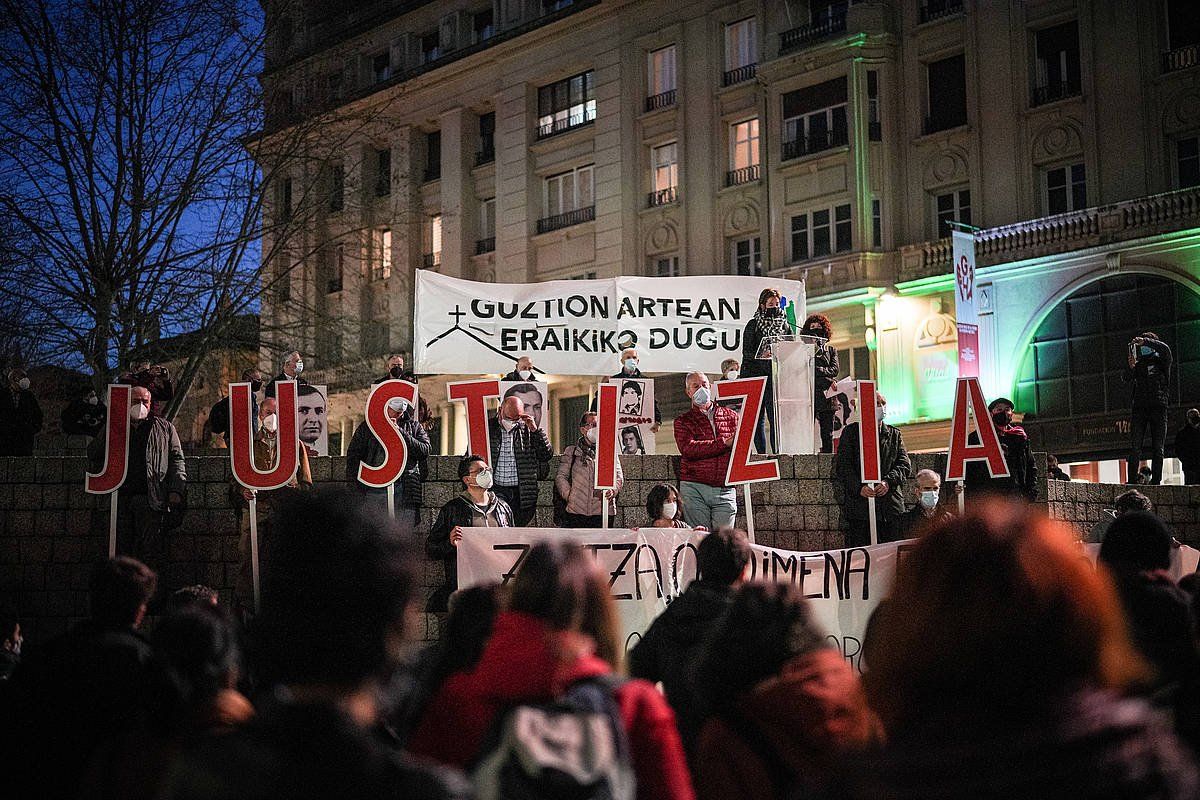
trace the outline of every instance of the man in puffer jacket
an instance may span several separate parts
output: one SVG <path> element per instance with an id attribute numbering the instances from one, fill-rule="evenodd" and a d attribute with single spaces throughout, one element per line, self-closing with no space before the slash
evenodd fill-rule
<path id="1" fill-rule="evenodd" d="M 675 419 L 674 434 L 681 455 L 679 492 L 685 519 L 689 525 L 713 530 L 734 525 L 737 512 L 736 490 L 725 483 L 731 450 L 738 424 L 738 413 L 713 402 L 708 377 L 702 372 L 692 372 L 685 377 L 685 390 L 692 403 L 690 410 Z"/>

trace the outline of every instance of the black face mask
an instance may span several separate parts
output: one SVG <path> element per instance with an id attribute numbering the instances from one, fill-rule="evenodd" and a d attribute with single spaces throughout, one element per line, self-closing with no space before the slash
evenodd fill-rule
<path id="1" fill-rule="evenodd" d="M 263 387 L 263 383 L 260 379 L 251 381 L 251 386 L 252 392 L 256 393 L 260 391 Z"/>
<path id="2" fill-rule="evenodd" d="M 996 427 L 1003 428 L 1010 424 L 1012 420 L 1011 414 L 1007 412 L 998 412 L 993 414 L 992 415 L 992 419 Z"/>
<path id="3" fill-rule="evenodd" d="M 770 317 L 778 317 L 782 315 L 782 309 L 778 307 L 766 307 L 763 312 L 765 316 Z"/>
<path id="4" fill-rule="evenodd" d="M 389 373 L 393 378 L 400 378 L 403 374 L 403 366 L 394 366 L 390 368 Z"/>

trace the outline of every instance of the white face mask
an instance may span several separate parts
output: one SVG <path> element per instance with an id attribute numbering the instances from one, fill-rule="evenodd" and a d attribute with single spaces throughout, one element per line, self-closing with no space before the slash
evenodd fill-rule
<path id="1" fill-rule="evenodd" d="M 27 378 L 22 378 L 18 381 L 18 385 L 19 389 L 24 390 L 28 390 L 31 384 L 29 379 Z"/>
<path id="2" fill-rule="evenodd" d="M 725 378 L 728 380 L 736 380 L 740 374 L 738 370 L 730 370 L 725 373 Z"/>
<path id="3" fill-rule="evenodd" d="M 661 518 L 672 520 L 675 518 L 677 511 L 677 503 L 672 502 L 662 503 Z"/>
<path id="4" fill-rule="evenodd" d="M 477 473 L 475 480 L 476 484 L 478 487 L 486 490 L 491 488 L 493 484 L 493 472 L 489 469 L 485 469 Z"/>
<path id="5" fill-rule="evenodd" d="M 593 427 L 586 430 L 585 435 L 586 440 L 593 445 L 598 442 L 598 427 Z"/>
<path id="6" fill-rule="evenodd" d="M 627 371 L 632 372 L 636 370 L 639 363 L 637 359 L 630 358 L 624 361 L 624 366 Z"/>
<path id="7" fill-rule="evenodd" d="M 302 373 L 304 369 L 304 365 L 302 361 L 298 361 L 295 365 L 294 370 L 295 374 L 298 375 Z"/>
<path id="8" fill-rule="evenodd" d="M 509 431 L 516 427 L 517 423 L 516 421 L 501 417 L 499 421 L 501 426 L 505 431 Z"/>
<path id="9" fill-rule="evenodd" d="M 98 405 L 99 401 L 97 396 L 92 395 L 88 397 L 86 402 L 91 405 Z"/>
<path id="10" fill-rule="evenodd" d="M 403 415 L 408 407 L 408 401 L 403 398 L 393 398 L 387 402 L 387 408 L 391 411 L 397 414 Z"/>
<path id="11" fill-rule="evenodd" d="M 129 413 L 130 419 L 134 421 L 140 421 L 146 419 L 149 413 L 149 408 L 141 403 L 136 403 L 130 406 Z"/>
<path id="12" fill-rule="evenodd" d="M 527 369 L 523 369 L 518 371 L 519 377 L 523 380 L 527 380 L 532 376 L 532 371 Z"/>
<path id="13" fill-rule="evenodd" d="M 710 402 L 711 398 L 710 390 L 706 386 L 702 386 L 697 388 L 692 397 L 693 404 L 697 406 L 705 406 Z"/>
<path id="14" fill-rule="evenodd" d="M 936 507 L 939 497 L 939 490 L 928 490 L 920 492 L 920 503 L 923 508 L 930 509 Z"/>
<path id="15" fill-rule="evenodd" d="M 276 433 L 278 426 L 278 416 L 275 414 L 270 414 L 263 418 L 262 425 L 265 430 L 271 433 Z"/>

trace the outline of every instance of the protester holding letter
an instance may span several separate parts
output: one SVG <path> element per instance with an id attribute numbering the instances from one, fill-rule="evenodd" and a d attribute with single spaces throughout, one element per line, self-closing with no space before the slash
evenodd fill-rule
<path id="1" fill-rule="evenodd" d="M 814 365 L 814 412 L 818 423 L 821 440 L 821 453 L 833 453 L 832 445 L 837 401 L 824 393 L 836 384 L 840 370 L 839 356 L 836 349 L 829 344 L 832 337 L 832 325 L 828 318 L 821 314 L 813 314 L 806 319 L 802 332 L 815 340 Z"/>
<path id="2" fill-rule="evenodd" d="M 301 354 L 297 351 L 293 351 L 285 356 L 281 373 L 273 378 L 265 388 L 265 397 L 275 397 L 275 384 L 280 381 L 293 380 L 300 385 L 307 385 L 308 381 L 300 376 L 305 367 Z"/>
<path id="3" fill-rule="evenodd" d="M 862 482 L 859 441 L 860 435 L 860 422 L 854 422 L 844 428 L 834 462 L 832 477 L 833 484 L 843 490 L 842 511 L 848 525 L 846 547 L 863 547 L 871 544 L 869 518 L 868 497 L 875 496 L 876 502 L 877 535 L 880 542 L 898 540 L 900 532 L 900 520 L 906 510 L 902 492 L 904 482 L 911 474 L 911 463 L 905 448 L 901 432 L 893 426 L 886 424 L 886 400 L 882 393 L 876 393 L 876 417 L 878 421 L 878 433 L 881 483 L 871 486 Z"/>
<path id="4" fill-rule="evenodd" d="M 165 554 L 164 517 L 168 512 L 178 516 L 185 509 L 186 471 L 183 450 L 174 425 L 161 416 L 150 416 L 151 391 L 141 386 L 131 389 L 128 412 L 130 419 L 129 450 L 126 479 L 118 491 L 117 553 L 133 555 L 153 568 L 160 567 Z M 106 437 L 96 436 L 87 449 L 92 472 L 99 472 L 105 460 Z"/>
<path id="5" fill-rule="evenodd" d="M 615 498 L 623 484 L 623 472 L 619 457 L 615 462 L 617 489 L 613 491 L 595 489 L 596 449 L 598 430 L 595 412 L 585 412 L 580 420 L 580 437 L 576 444 L 567 447 L 561 455 L 555 481 L 555 490 L 565 503 L 565 515 L 562 526 L 574 528 L 598 528 L 602 527 L 603 503 L 608 502 L 610 520 L 616 513 Z"/>
<path id="6" fill-rule="evenodd" d="M 629 655 L 629 675 L 655 683 L 661 682 L 668 701 L 675 712 L 683 745 L 694 768 L 695 742 L 705 717 L 701 710 L 702 703 L 695 693 L 692 671 L 705 640 L 729 606 L 735 589 L 742 582 L 752 554 L 746 532 L 731 528 L 723 528 L 704 537 L 697 548 L 696 559 L 698 575 L 652 624 Z"/>
<path id="7" fill-rule="evenodd" d="M 521 356 L 516 362 L 514 369 L 500 379 L 507 382 L 539 380 L 534 371 L 533 360 L 528 356 Z"/>
<path id="8" fill-rule="evenodd" d="M 774 403 L 774 396 L 771 372 L 771 358 L 763 351 L 770 348 L 768 338 L 789 335 L 793 332 L 781 309 L 781 293 L 776 288 L 766 288 L 760 293 L 756 312 L 746 325 L 742 337 L 743 348 L 739 378 L 767 377 L 764 390 L 758 426 L 754 438 L 755 447 L 758 453 L 763 454 L 776 452 L 775 443 L 778 439 Z M 771 427 L 771 444 L 769 452 L 766 431 L 768 420 Z"/>
<path id="9" fill-rule="evenodd" d="M 691 528 L 684 520 L 678 491 L 670 484 L 661 483 L 656 485 L 647 493 L 646 504 L 647 518 L 650 527 L 665 528 Z"/>
<path id="10" fill-rule="evenodd" d="M 210 409 L 208 420 L 209 429 L 213 435 L 220 436 L 223 442 L 228 443 L 230 419 L 229 397 L 225 396 L 216 402 Z M 262 373 L 256 368 L 246 368 L 241 374 L 241 381 L 250 383 L 252 410 L 251 414 L 257 429 L 260 420 L 258 394 L 263 388 Z"/>
<path id="11" fill-rule="evenodd" d="M 495 473 L 494 492 L 512 508 L 516 526 L 528 526 L 536 513 L 539 479 L 548 476 L 548 466 L 553 454 L 547 434 L 525 410 L 521 397 L 511 396 L 503 401 L 495 417 L 489 420 L 491 462 Z"/>
<path id="12" fill-rule="evenodd" d="M 430 530 L 426 542 L 426 552 L 429 557 L 443 560 L 446 580 L 432 595 L 428 604 L 428 611 L 446 611 L 449 595 L 457 589 L 457 547 L 463 536 L 462 527 L 512 527 L 514 523 L 513 512 L 507 503 L 493 492 L 494 473 L 479 455 L 468 455 L 459 462 L 458 475 L 464 486 L 464 491 L 444 504 Z"/>
<path id="13" fill-rule="evenodd" d="M 1133 384 L 1131 418 L 1131 448 L 1128 460 L 1129 482 L 1133 482 L 1141 456 L 1142 448 L 1147 432 L 1150 436 L 1152 472 L 1150 484 L 1157 485 L 1161 483 L 1167 420 L 1167 407 L 1170 401 L 1169 390 L 1173 358 L 1171 349 L 1155 332 L 1145 332 L 1129 341 L 1128 368 L 1122 374 L 1123 381 Z"/>
<path id="14" fill-rule="evenodd" d="M 620 354 L 622 369 L 610 377 L 615 378 L 653 380 L 643 374 L 639 366 L 640 361 L 638 351 L 634 348 L 626 348 Z M 654 422 L 650 431 L 657 433 L 661 423 L 661 417 L 658 404 L 658 400 L 656 395 L 654 405 Z M 594 397 L 589 410 L 597 411 L 597 401 Z"/>
<path id="15" fill-rule="evenodd" d="M 43 414 L 37 399 L 30 390 L 30 380 L 24 370 L 16 367 L 8 371 L 8 384 L 7 391 L 0 391 L 0 456 L 33 456 L 35 435 L 43 429 Z"/>
<path id="16" fill-rule="evenodd" d="M 738 426 L 738 414 L 730 409 L 716 405 L 713 401 L 708 377 L 704 373 L 692 372 L 685 377 L 685 390 L 692 403 L 692 408 L 674 421 L 674 436 L 681 455 L 680 474 L 680 495 L 685 520 L 693 527 L 703 527 L 711 530 L 734 525 L 737 513 L 736 489 L 725 484 L 732 446 Z"/>
<path id="17" fill-rule="evenodd" d="M 399 431 L 407 449 L 407 459 L 404 471 L 394 487 L 396 518 L 403 530 L 411 531 L 415 529 L 421 500 L 422 465 L 426 463 L 432 448 L 428 433 L 417 419 L 416 409 L 405 398 L 393 398 L 388 401 L 385 413 Z M 359 467 L 362 462 L 372 467 L 381 467 L 386 459 L 385 449 L 364 419 L 357 427 L 346 452 L 346 480 L 352 489 L 378 503 L 381 508 L 386 508 L 387 488 L 368 487 L 358 480 Z"/>
<path id="18" fill-rule="evenodd" d="M 901 516 L 898 533 L 900 539 L 914 538 L 920 531 L 935 521 L 953 516 L 940 502 L 941 477 L 931 469 L 921 469 L 916 475 L 917 503 Z M 885 539 L 881 533 L 879 539 L 881 543 L 892 539 Z"/>
<path id="19" fill-rule="evenodd" d="M 387 372 L 384 376 L 372 381 L 372 385 L 378 384 L 388 380 L 398 379 L 408 381 L 415 384 L 417 380 L 416 376 L 410 371 L 405 369 L 405 364 L 404 357 L 399 354 L 393 354 L 388 357 L 386 365 Z"/>
<path id="20" fill-rule="evenodd" d="M 1009 399 L 1002 397 L 993 400 L 988 406 L 1009 473 L 1007 477 L 991 478 L 986 462 L 981 461 L 971 462 L 966 465 L 966 490 L 973 495 L 981 492 L 1023 497 L 1031 502 L 1037 500 L 1038 486 L 1038 472 L 1028 435 L 1022 426 L 1013 423 L 1014 404 Z M 968 438 L 969 444 L 979 444 L 978 432 L 973 431 Z"/>

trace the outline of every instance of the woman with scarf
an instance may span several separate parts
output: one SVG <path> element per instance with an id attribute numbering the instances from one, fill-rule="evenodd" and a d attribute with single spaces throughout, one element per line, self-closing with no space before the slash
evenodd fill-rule
<path id="1" fill-rule="evenodd" d="M 767 288 L 760 293 L 757 313 L 747 322 L 742 336 L 743 350 L 739 378 L 766 377 L 766 382 L 759 420 L 754 439 L 756 451 L 761 454 L 768 454 L 766 428 L 769 419 L 771 429 L 771 453 L 777 452 L 777 433 L 769 346 L 764 351 L 763 344 L 770 337 L 789 335 L 793 332 L 783 313 L 781 306 L 781 294 L 777 288 Z"/>

